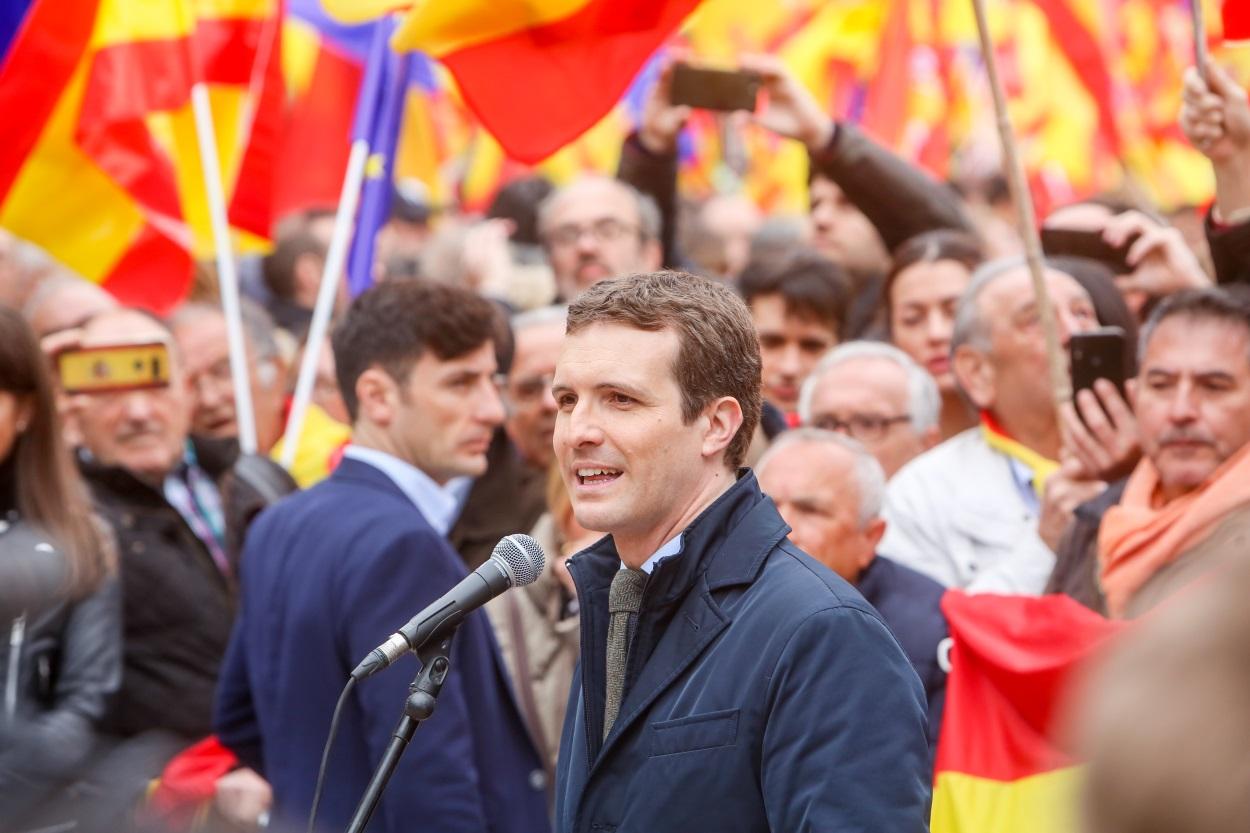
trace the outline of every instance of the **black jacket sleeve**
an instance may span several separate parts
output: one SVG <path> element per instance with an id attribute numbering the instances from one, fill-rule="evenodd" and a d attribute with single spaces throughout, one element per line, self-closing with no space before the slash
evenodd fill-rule
<path id="1" fill-rule="evenodd" d="M 1221 228 L 1216 226 L 1208 211 L 1204 226 L 1218 284 L 1250 284 L 1250 222 L 1245 222 Z"/>
<path id="2" fill-rule="evenodd" d="M 923 232 L 940 229 L 952 229 L 974 233 L 974 229 L 954 192 L 931 178 L 924 172 L 874 141 L 850 124 L 838 122 L 829 145 L 818 153 L 809 155 L 812 171 L 834 182 L 875 227 L 890 251 L 911 237 Z"/>
<path id="3" fill-rule="evenodd" d="M 655 154 L 644 147 L 635 131 L 628 136 L 623 145 L 617 174 L 617 178 L 655 201 L 660 213 L 661 223 L 662 267 L 667 268 L 681 268 L 683 260 L 676 244 L 677 185 L 678 158 L 676 152 L 668 154 Z"/>

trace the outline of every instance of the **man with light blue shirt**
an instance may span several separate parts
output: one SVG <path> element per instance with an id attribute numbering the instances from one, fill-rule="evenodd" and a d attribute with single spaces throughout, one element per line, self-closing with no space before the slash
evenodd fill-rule
<path id="1" fill-rule="evenodd" d="M 400 282 L 380 285 L 358 297 L 332 337 L 339 385 L 353 422 L 353 441 L 331 478 L 263 513 L 249 537 L 241 563 L 242 605 L 219 685 L 215 727 L 222 741 L 273 785 L 275 824 L 302 825 L 310 809 L 320 753 L 338 694 L 357 661 L 465 575 L 465 566 L 444 538 L 459 509 L 458 478 L 483 474 L 492 433 L 503 419 L 493 341 L 498 315 L 489 301 L 452 287 Z M 473 613 L 460 626 L 453 645 L 450 672 L 433 716 L 424 723 L 400 762 L 371 822 L 371 830 L 547 831 L 546 786 L 542 766 L 507 687 L 502 663 L 485 614 Z M 344 713 L 319 812 L 326 829 L 345 828 L 401 714 L 417 664 L 405 657 L 401 665 L 357 687 Z"/>
<path id="2" fill-rule="evenodd" d="M 553 439 L 557 460 L 578 523 L 608 536 L 568 561 L 581 607 L 582 657 L 567 711 L 558 762 L 555 814 L 557 831 L 715 831 L 719 833 L 808 830 L 919 833 L 927 829 L 930 778 L 923 690 L 903 651 L 876 611 L 848 583 L 787 540 L 788 527 L 742 462 L 761 413 L 761 366 L 758 336 L 745 303 L 728 287 L 692 275 L 661 272 L 602 282 L 586 290 L 570 305 L 566 336 L 552 385 L 558 411 Z"/>

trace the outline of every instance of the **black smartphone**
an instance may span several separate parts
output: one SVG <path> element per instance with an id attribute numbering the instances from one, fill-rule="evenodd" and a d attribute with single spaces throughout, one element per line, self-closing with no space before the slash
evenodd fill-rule
<path id="1" fill-rule="evenodd" d="M 1070 256 L 1091 259 L 1102 263 L 1108 267 L 1114 275 L 1124 275 L 1132 272 L 1133 268 L 1127 261 L 1127 252 L 1133 241 L 1131 238 L 1123 247 L 1117 248 L 1106 242 L 1099 231 L 1091 231 L 1047 228 L 1043 227 L 1040 233 L 1042 249 L 1046 256 Z"/>
<path id="2" fill-rule="evenodd" d="M 671 82 L 670 99 L 673 104 L 718 111 L 755 110 L 761 79 L 758 73 L 741 70 L 723 70 L 698 67 L 683 63 L 674 64 Z"/>
<path id="3" fill-rule="evenodd" d="M 1070 367 L 1074 398 L 1081 390 L 1093 389 L 1094 382 L 1098 379 L 1107 379 L 1115 385 L 1121 396 L 1125 397 L 1125 386 L 1127 370 L 1127 342 L 1123 328 L 1110 326 L 1082 333 L 1072 334 L 1069 339 Z"/>

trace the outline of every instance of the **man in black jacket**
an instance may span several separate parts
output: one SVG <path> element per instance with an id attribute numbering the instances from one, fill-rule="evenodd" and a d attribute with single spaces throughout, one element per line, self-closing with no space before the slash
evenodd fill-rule
<path id="1" fill-rule="evenodd" d="M 903 652 L 876 612 L 846 582 L 785 539 L 788 528 L 742 463 L 760 411 L 760 360 L 756 333 L 744 304 L 725 286 L 684 273 L 655 273 L 599 283 L 574 301 L 552 389 L 559 409 L 554 437 L 557 460 L 579 524 L 609 535 L 569 561 L 581 605 L 582 652 L 558 758 L 556 829 L 560 831 L 763 831 L 767 830 L 920 831 L 927 829 L 929 778 L 923 692 Z"/>
<path id="2" fill-rule="evenodd" d="M 234 617 L 237 546 L 244 526 L 282 486 L 284 474 L 268 469 L 277 488 L 234 474 L 239 449 L 233 440 L 207 440 L 188 436 L 192 396 L 168 328 L 145 312 L 123 309 L 98 314 L 83 327 L 83 346 L 161 342 L 169 348 L 170 372 L 168 385 L 80 395 L 75 411 L 83 438 L 79 461 L 98 511 L 109 523 L 117 536 L 123 599 L 123 682 L 106 725 L 115 735 L 130 736 L 157 729 L 169 735 L 168 752 L 210 733 L 213 690 Z"/>

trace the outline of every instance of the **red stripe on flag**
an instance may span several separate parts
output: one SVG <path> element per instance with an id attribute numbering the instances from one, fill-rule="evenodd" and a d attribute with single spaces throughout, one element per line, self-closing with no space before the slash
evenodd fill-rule
<path id="1" fill-rule="evenodd" d="M 1121 144 L 1112 98 L 1112 83 L 1104 52 L 1093 34 L 1068 4 L 1079 0 L 1035 0 L 1037 6 L 1046 16 L 1049 22 L 1052 37 L 1069 61 L 1074 70 L 1095 101 L 1098 114 L 1099 130 L 1113 152 L 1119 152 Z"/>
<path id="2" fill-rule="evenodd" d="M 876 73 L 869 81 L 866 95 L 865 110 L 860 123 L 869 133 L 891 148 L 899 148 L 907 121 L 910 84 L 909 64 L 912 46 L 908 17 L 909 0 L 893 0 L 878 49 L 879 59 Z"/>
<path id="3" fill-rule="evenodd" d="M 293 212 L 316 208 L 334 207 L 338 201 L 348 160 L 353 115 L 363 76 L 362 66 L 323 45 L 319 52 L 308 88 L 293 101 L 287 119 L 276 164 L 273 216 L 278 219 Z"/>
<path id="4" fill-rule="evenodd" d="M 260 18 L 245 18 L 202 19 L 197 22 L 194 38 L 194 55 L 198 62 L 199 77 L 208 82 L 226 84 L 248 85 L 252 79 L 252 73 L 257 54 L 267 39 L 275 37 L 272 32 L 278 25 L 276 17 Z"/>
<path id="5" fill-rule="evenodd" d="M 1012 781 L 1073 764 L 1072 758 L 1060 749 L 1054 738 L 1055 719 L 1082 664 L 1127 623 L 1108 620 L 1065 596 L 1026 597 L 1020 596 L 971 595 L 949 590 L 941 601 L 953 641 L 944 714 L 934 772 L 958 772 L 999 781 Z"/>
<path id="6" fill-rule="evenodd" d="M 527 164 L 540 161 L 584 132 L 614 106 L 646 59 L 698 4 L 698 0 L 667 0 L 645 3 L 625 3 L 618 0 L 592 0 L 577 13 L 560 21 L 454 51 L 440 58 L 453 74 L 468 105 L 510 156 Z M 507 79 L 523 79 L 523 85 L 508 83 Z"/>
<path id="7" fill-rule="evenodd" d="M 1250 40 L 1250 0 L 1224 0 L 1221 10 L 1222 18 L 1223 36 L 1225 40 L 1235 41 Z"/>
<path id="8" fill-rule="evenodd" d="M 258 89 L 254 89 L 254 113 L 249 136 L 235 181 L 234 192 L 228 209 L 231 225 L 266 239 L 270 236 L 274 215 L 275 180 L 286 115 L 286 94 L 281 62 L 281 19 L 276 17 L 267 21 L 268 28 L 261 30 L 262 41 L 253 45 L 254 56 L 248 56 L 248 63 L 265 59 L 265 65 L 260 71 Z"/>
<path id="9" fill-rule="evenodd" d="M 47 121 L 61 97 L 65 87 L 82 57 L 93 30 L 99 0 L 37 0 L 16 37 L 6 60 L 0 68 L 0 113 L 9 113 L 0 147 L 0 204 L 4 200 L 26 159 L 37 143 Z"/>
<path id="10" fill-rule="evenodd" d="M 186 296 L 192 281 L 192 260 L 187 250 L 151 225 L 146 225 L 124 255 L 114 266 L 101 284 L 125 305 L 146 308 L 159 315 L 165 315 Z"/>

